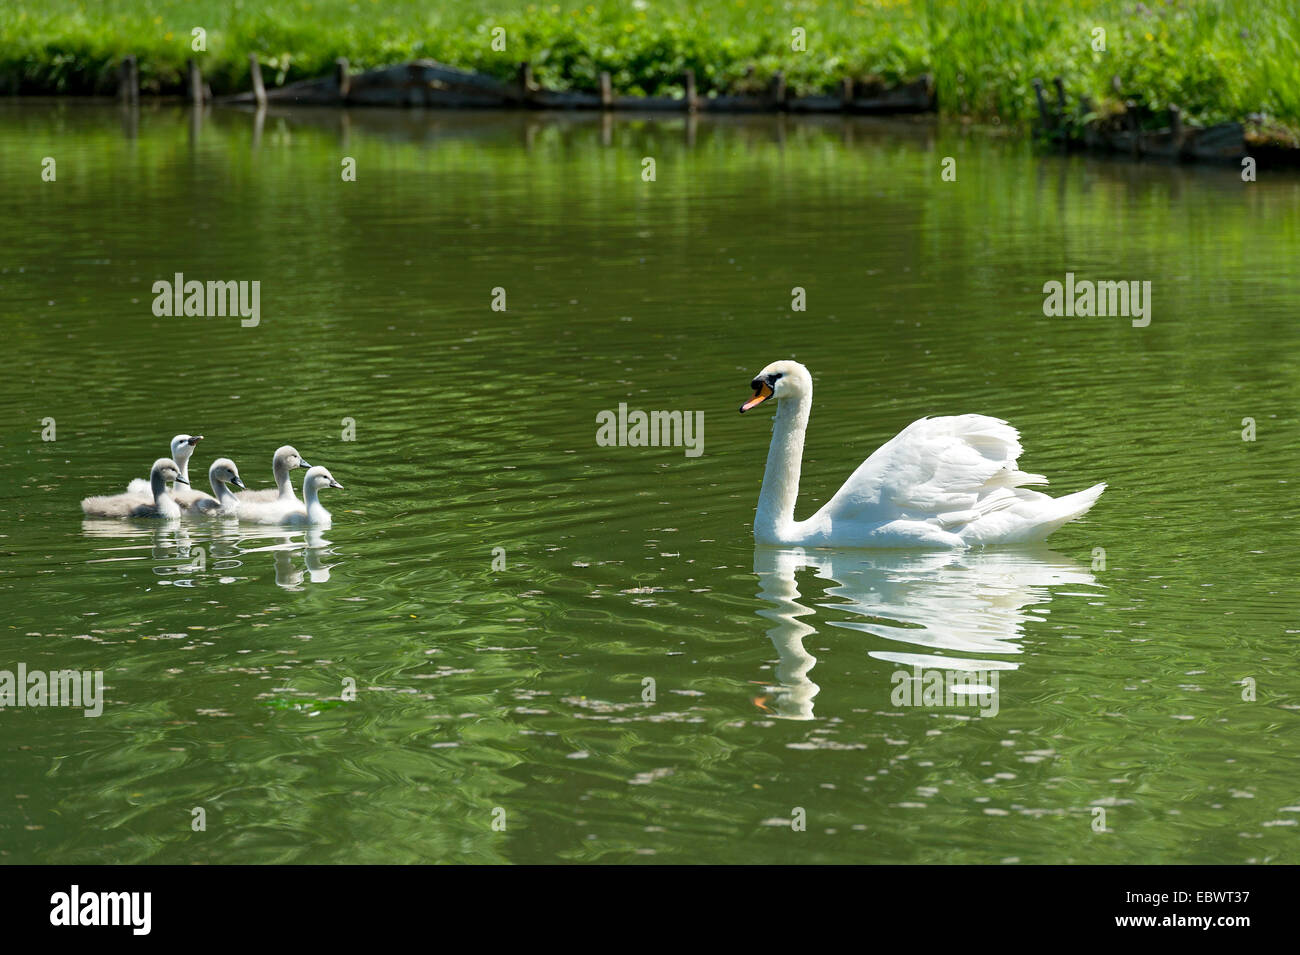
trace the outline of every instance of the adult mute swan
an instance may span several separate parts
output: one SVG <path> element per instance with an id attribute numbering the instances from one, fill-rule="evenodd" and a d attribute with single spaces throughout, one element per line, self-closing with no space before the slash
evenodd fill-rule
<path id="1" fill-rule="evenodd" d="M 189 513 L 213 517 L 229 517 L 238 515 L 240 500 L 230 489 L 231 485 L 241 489 L 245 487 L 239 475 L 237 467 L 230 458 L 218 458 L 209 468 L 209 478 L 213 491 L 213 496 L 202 495 L 184 509 Z"/>
<path id="2" fill-rule="evenodd" d="M 1022 487 L 1027 484 L 1048 484 L 1046 477 L 1019 471 L 1016 461 L 1022 450 L 1016 429 L 999 419 L 976 414 L 918 419 L 869 456 L 831 499 L 806 521 L 793 518 L 812 396 L 812 379 L 806 367 L 794 361 L 779 361 L 765 367 L 751 382 L 755 394 L 740 407 L 742 414 L 771 398 L 777 399 L 772 438 L 754 523 L 754 537 L 759 544 L 888 548 L 947 548 L 1040 541 L 1064 524 L 1086 513 L 1106 487 L 1104 483 L 1057 499 Z"/>
<path id="3" fill-rule="evenodd" d="M 173 497 L 182 505 L 190 504 L 199 498 L 207 496 L 200 491 L 192 490 L 189 486 L 188 463 L 198 442 L 203 440 L 203 435 L 178 434 L 170 440 L 170 459 L 177 464 L 184 487 L 174 486 L 172 490 Z M 152 497 L 151 480 L 135 478 L 129 482 L 125 494 Z"/>
<path id="4" fill-rule="evenodd" d="M 289 473 L 294 469 L 299 468 L 307 469 L 311 467 L 299 454 L 294 447 L 286 445 L 277 449 L 273 457 L 273 474 L 276 485 L 276 489 L 263 489 L 246 491 L 241 496 L 242 502 L 276 502 L 298 504 Z"/>
<path id="5" fill-rule="evenodd" d="M 179 518 L 181 512 L 180 508 L 169 492 L 167 486 L 168 481 L 186 484 L 186 480 L 181 476 L 180 467 L 173 459 L 159 458 L 152 467 L 150 478 L 150 491 L 152 495 L 152 502 L 138 494 L 127 493 L 115 495 L 86 497 L 81 503 L 83 511 L 89 516 L 99 517 Z"/>

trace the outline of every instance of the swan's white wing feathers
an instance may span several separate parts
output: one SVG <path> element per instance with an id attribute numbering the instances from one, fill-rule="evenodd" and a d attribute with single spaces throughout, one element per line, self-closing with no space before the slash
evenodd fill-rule
<path id="1" fill-rule="evenodd" d="M 976 414 L 923 418 L 910 425 L 866 459 L 824 508 L 834 520 L 875 521 L 900 518 L 933 519 L 947 526 L 966 523 L 987 513 L 1010 505 L 1014 499 L 1011 489 L 1027 484 L 1047 484 L 1046 478 L 1020 471 L 1016 463 L 1021 450 L 1017 431 L 1003 420 Z"/>

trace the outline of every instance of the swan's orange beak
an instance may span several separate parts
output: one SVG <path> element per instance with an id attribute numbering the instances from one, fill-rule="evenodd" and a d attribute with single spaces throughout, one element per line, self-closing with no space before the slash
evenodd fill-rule
<path id="1" fill-rule="evenodd" d="M 739 409 L 740 413 L 750 410 L 773 396 L 774 392 L 771 386 L 766 382 L 760 379 L 752 382 L 752 386 L 755 392 L 755 396 L 744 403 Z"/>

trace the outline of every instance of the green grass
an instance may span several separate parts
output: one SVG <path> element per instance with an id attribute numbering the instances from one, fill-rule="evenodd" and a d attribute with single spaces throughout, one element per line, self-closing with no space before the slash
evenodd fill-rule
<path id="1" fill-rule="evenodd" d="M 280 4 L 255 4 L 242 0 L 103 0 L 12 0 L 0 9 L 0 90 L 25 93 L 112 93 L 117 63 L 126 52 L 137 55 L 146 92 L 180 92 L 185 58 L 196 54 L 217 94 L 248 89 L 247 53 L 258 53 L 269 84 L 322 75 L 343 55 L 356 70 L 422 56 L 507 77 L 527 58 L 538 81 L 551 88 L 594 89 L 600 72 L 608 69 L 617 90 L 631 94 L 677 92 L 683 68 L 694 68 L 701 91 L 759 89 L 776 70 L 783 70 L 793 94 L 836 90 L 842 77 L 901 81 L 929 71 L 935 76 L 941 110 L 988 121 L 1020 123 L 1036 114 L 1032 78 L 1062 75 L 1072 98 L 1087 93 L 1100 107 L 1115 99 L 1110 78 L 1118 75 L 1125 95 L 1157 111 L 1175 102 L 1191 120 L 1210 123 L 1262 113 L 1276 121 L 1300 127 L 1300 20 L 1296 0 L 1197 0 L 1143 3 L 1078 0 L 1021 3 L 863 0 L 828 3 L 811 0 L 595 0 L 589 3 L 522 3 L 509 0 L 312 0 Z M 207 52 L 191 54 L 191 29 L 207 30 Z M 491 28 L 506 28 L 507 50 L 491 50 Z M 807 52 L 791 50 L 793 27 L 807 30 Z M 1106 30 L 1106 51 L 1092 50 L 1094 28 Z"/>

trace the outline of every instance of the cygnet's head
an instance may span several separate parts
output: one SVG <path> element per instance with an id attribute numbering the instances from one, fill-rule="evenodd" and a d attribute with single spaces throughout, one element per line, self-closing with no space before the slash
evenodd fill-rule
<path id="1" fill-rule="evenodd" d="M 184 463 L 193 454 L 196 444 L 203 439 L 203 435 L 177 434 L 170 442 L 172 460 Z"/>
<path id="2" fill-rule="evenodd" d="M 768 365 L 757 374 L 751 383 L 755 395 L 743 404 L 739 409 L 742 414 L 772 397 L 778 400 L 786 398 L 812 398 L 812 380 L 807 368 L 803 365 L 792 360 L 781 360 Z"/>
<path id="3" fill-rule="evenodd" d="M 334 479 L 329 470 L 321 466 L 316 466 L 309 469 L 304 479 L 304 491 L 309 489 L 318 490 L 325 487 L 344 489 L 342 485 Z"/>
<path id="4" fill-rule="evenodd" d="M 160 477 L 165 481 L 174 481 L 186 484 L 190 483 L 181 477 L 179 465 L 173 460 L 169 458 L 161 458 L 156 460 L 151 469 L 151 477 Z"/>
<path id="5" fill-rule="evenodd" d="M 209 470 L 209 476 L 214 486 L 219 482 L 228 485 L 232 485 L 242 490 L 245 486 L 240 477 L 236 466 L 232 460 L 227 458 L 219 458 L 212 463 Z"/>
<path id="6" fill-rule="evenodd" d="M 307 468 L 311 467 L 300 455 L 294 447 L 285 445 L 276 450 L 273 460 L 273 468 L 287 471 L 299 468 Z"/>

